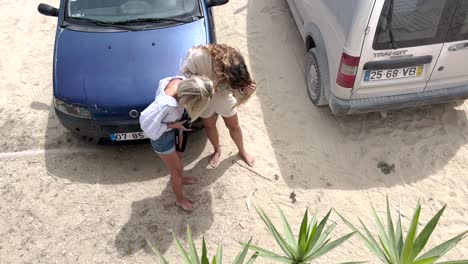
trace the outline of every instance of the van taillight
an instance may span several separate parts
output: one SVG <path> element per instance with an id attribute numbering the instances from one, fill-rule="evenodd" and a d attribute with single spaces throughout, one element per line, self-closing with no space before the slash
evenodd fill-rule
<path id="1" fill-rule="evenodd" d="M 354 57 L 349 55 L 343 52 L 340 65 L 337 77 L 337 84 L 345 88 L 353 88 L 356 79 L 356 75 L 358 71 L 359 61 L 360 61 L 360 57 Z"/>

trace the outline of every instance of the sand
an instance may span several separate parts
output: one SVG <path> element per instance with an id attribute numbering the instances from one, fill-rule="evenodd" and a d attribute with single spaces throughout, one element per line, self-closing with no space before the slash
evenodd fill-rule
<path id="1" fill-rule="evenodd" d="M 196 210 L 190 215 L 175 207 L 166 172 L 161 162 L 151 151 L 149 145 L 113 146 L 94 146 L 75 139 L 60 125 L 51 108 L 52 84 L 52 56 L 56 20 L 36 13 L 37 1 L 25 0 L 12 1 L 2 0 L 0 8 L 0 263 L 157 263 L 156 257 L 150 252 L 145 239 L 156 245 L 173 263 L 177 263 L 177 250 L 170 231 L 183 237 L 187 223 L 191 226 L 198 245 L 204 235 L 212 253 L 218 243 L 224 243 L 226 260 L 232 260 L 239 249 L 238 241 L 246 241 L 253 235 L 253 242 L 278 250 L 258 216 L 247 209 L 246 199 L 253 190 L 257 190 L 251 199 L 253 205 L 265 209 L 277 224 L 280 220 L 275 204 L 283 208 L 296 230 L 305 209 L 318 210 L 322 216 L 332 207 L 353 220 L 358 216 L 372 226 L 371 201 L 383 217 L 386 194 L 394 206 L 392 212 L 402 211 L 405 226 L 419 198 L 423 206 L 422 223 L 426 221 L 445 204 L 449 205 L 429 245 L 433 246 L 468 229 L 468 104 L 463 102 L 392 112 L 384 119 L 378 114 L 335 118 L 327 108 L 316 108 L 308 101 L 304 78 L 304 46 L 284 0 L 239 0 L 215 9 L 218 41 L 236 46 L 245 56 L 258 83 L 258 92 L 239 112 L 247 147 L 257 159 L 255 173 L 245 168 L 236 155 L 236 150 L 223 124 L 219 123 L 222 139 L 223 161 L 217 170 L 206 170 L 207 160 L 212 150 L 202 132 L 194 137 L 186 157 L 188 173 L 203 177 L 199 185 L 187 188 L 187 194 L 196 202 Z M 334 263 L 356 260 L 367 260 L 378 263 L 356 238 L 320 259 L 316 263 Z M 464 240 L 446 257 L 455 259 L 468 258 L 468 240 Z M 335 238 L 350 231 L 335 215 L 331 218 L 338 221 Z M 382 162 L 395 167 L 391 174 L 384 174 L 377 165 Z M 289 198 L 293 191 L 295 195 L 295 203 Z M 58 1 L 45 1 L 56 6 Z M 272 263 L 261 259 L 258 263 Z"/>

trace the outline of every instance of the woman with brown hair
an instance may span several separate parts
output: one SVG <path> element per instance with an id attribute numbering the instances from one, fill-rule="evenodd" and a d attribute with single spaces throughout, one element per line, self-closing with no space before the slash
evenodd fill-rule
<path id="1" fill-rule="evenodd" d="M 244 59 L 238 50 L 226 45 L 218 44 L 210 44 L 210 45 L 194 47 L 188 53 L 181 70 L 184 75 L 188 77 L 192 75 L 199 75 L 207 77 L 214 81 L 215 91 L 214 95 L 210 103 L 200 117 L 205 128 L 208 138 L 213 145 L 214 151 L 209 163 L 214 169 L 219 165 L 221 156 L 221 150 L 219 140 L 219 134 L 216 125 L 217 118 L 216 114 L 221 115 L 226 126 L 229 130 L 230 135 L 239 150 L 240 157 L 250 166 L 254 166 L 256 160 L 245 150 L 242 131 L 238 120 L 237 111 L 237 107 L 247 101 L 256 90 L 256 84 L 252 79 L 248 70 Z"/>

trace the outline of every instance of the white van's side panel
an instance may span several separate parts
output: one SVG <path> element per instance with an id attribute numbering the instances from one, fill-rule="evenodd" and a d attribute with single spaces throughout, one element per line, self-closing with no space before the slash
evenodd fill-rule
<path id="1" fill-rule="evenodd" d="M 305 40 L 306 36 L 307 38 L 304 26 L 304 20 L 301 13 L 300 14 L 299 9 L 297 5 L 300 4 L 298 0 L 287 0 L 288 6 L 289 4 L 290 9 L 295 21 L 301 35 L 304 40 Z"/>
<path id="2" fill-rule="evenodd" d="M 351 95 L 350 91 L 336 88 L 336 78 L 347 34 L 346 30 L 351 22 L 352 12 L 347 13 L 342 11 L 343 13 L 348 15 L 340 15 L 337 7 L 340 2 L 348 5 L 356 0 L 339 1 L 341 0 L 321 0 L 317 1 L 301 0 L 295 0 L 301 3 L 302 8 L 300 9 L 303 13 L 304 22 L 306 30 L 314 24 L 318 27 L 323 38 L 327 54 L 329 69 L 329 83 L 331 92 L 337 97 L 345 99 L 349 99 Z M 343 10 L 348 9 L 343 6 Z"/>
<path id="3" fill-rule="evenodd" d="M 287 0 L 291 9 L 302 36 L 305 39 L 318 29 L 323 39 L 323 47 L 326 51 L 328 61 L 329 71 L 328 75 L 330 88 L 334 96 L 344 99 L 349 99 L 351 96 L 351 89 L 347 89 L 340 87 L 336 84 L 336 79 L 343 51 L 349 52 L 349 55 L 356 56 L 360 55 L 365 32 L 372 8 L 373 4 L 375 0 L 317 0 L 313 1 L 309 0 Z"/>
<path id="4" fill-rule="evenodd" d="M 375 11 L 374 8 L 376 2 L 384 2 L 384 0 L 379 0 L 375 1 L 371 0 L 369 1 L 357 1 L 353 19 L 349 27 L 347 38 L 345 43 L 344 51 L 349 55 L 358 57 L 361 56 L 362 49 L 368 25 L 372 12 Z"/>

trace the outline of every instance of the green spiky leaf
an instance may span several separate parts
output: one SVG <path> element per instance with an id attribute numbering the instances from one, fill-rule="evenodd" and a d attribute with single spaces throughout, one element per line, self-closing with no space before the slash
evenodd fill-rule
<path id="1" fill-rule="evenodd" d="M 367 228 L 364 224 L 359 218 L 359 220 L 364 228 L 369 238 L 367 237 L 360 231 L 350 222 L 339 213 L 335 211 L 339 216 L 342 220 L 344 222 L 354 231 L 355 231 L 358 236 L 365 244 L 368 249 L 383 262 L 387 264 L 390 264 L 390 262 L 383 251 L 382 250 L 379 246 L 377 242 L 373 237 Z"/>
<path id="2" fill-rule="evenodd" d="M 445 209 L 445 206 L 430 220 L 419 234 L 417 234 L 417 229 L 421 212 L 421 206 L 419 200 L 416 206 L 412 217 L 410 221 L 410 225 L 405 239 L 403 233 L 401 221 L 401 215 L 398 215 L 396 230 L 390 212 L 390 206 L 387 197 L 387 228 L 385 229 L 380 219 L 377 215 L 376 210 L 372 207 L 373 214 L 377 225 L 378 235 L 376 240 L 369 230 L 363 222 L 359 220 L 367 235 L 367 237 L 352 224 L 340 215 L 341 219 L 352 229 L 371 251 L 376 256 L 384 263 L 389 264 L 433 264 L 451 249 L 468 234 L 468 231 L 461 234 L 451 239 L 428 251 L 417 259 L 417 257 L 426 245 Z M 468 264 L 461 261 L 451 261 L 447 263 L 453 263 L 457 264 L 461 263 Z"/>
<path id="3" fill-rule="evenodd" d="M 280 209 L 280 213 L 288 242 L 286 243 L 279 233 L 278 233 L 276 228 L 262 209 L 256 209 L 259 215 L 267 226 L 280 247 L 287 256 L 284 256 L 262 248 L 257 246 L 250 245 L 251 250 L 257 251 L 260 257 L 268 258 L 277 262 L 286 263 L 295 263 L 299 264 L 306 263 L 311 259 L 314 259 L 327 253 L 347 240 L 350 236 L 346 236 L 330 243 L 329 236 L 336 226 L 336 222 L 326 228 L 326 226 L 332 210 L 330 210 L 317 226 L 317 213 L 316 211 L 309 222 L 308 210 L 306 210 L 301 222 L 297 239 L 297 241 L 292 234 L 292 230 L 286 218 Z M 291 243 L 292 245 L 288 248 Z M 294 247 L 296 251 L 293 250 Z"/>
<path id="4" fill-rule="evenodd" d="M 445 210 L 446 206 L 446 204 L 428 223 L 417 237 L 415 241 L 413 246 L 410 260 L 414 260 L 420 253 L 427 243 L 435 228 L 438 223 L 440 218 Z"/>
<path id="5" fill-rule="evenodd" d="M 430 250 L 418 258 L 418 260 L 428 258 L 436 257 L 440 258 L 443 256 L 460 242 L 468 233 L 468 231 L 466 231 L 462 233 L 445 242 L 444 242 Z"/>
<path id="6" fill-rule="evenodd" d="M 179 253 L 182 257 L 185 264 L 191 264 L 191 263 L 190 259 L 186 251 L 182 245 L 177 237 L 173 234 L 173 237 L 176 242 L 177 248 L 178 246 Z"/>
<path id="7" fill-rule="evenodd" d="M 289 258 L 293 259 L 296 258 L 296 252 L 290 247 L 279 233 L 276 228 L 268 217 L 264 212 L 263 210 L 257 208 L 257 212 L 261 218 L 267 226 L 270 231 L 270 232 L 275 239 L 277 243 L 281 248 L 285 254 L 287 254 Z"/>
<path id="8" fill-rule="evenodd" d="M 160 259 L 160 263 L 163 264 L 169 264 L 169 263 L 163 256 L 156 247 L 153 246 L 149 241 L 150 240 L 146 240 L 148 244 L 152 250 L 158 257 Z"/>
<path id="9" fill-rule="evenodd" d="M 205 239 L 203 236 L 202 243 L 202 251 L 201 260 L 201 264 L 209 264 L 208 255 L 206 245 Z"/>
<path id="10" fill-rule="evenodd" d="M 280 213 L 283 224 L 284 229 L 286 236 L 287 241 L 290 247 L 294 250 L 296 250 L 295 239 L 291 228 L 289 223 L 286 218 L 283 212 L 279 206 L 277 206 Z"/>
<path id="11" fill-rule="evenodd" d="M 224 247 L 220 244 L 218 247 L 217 252 L 215 257 L 216 263 L 214 264 L 222 264 L 223 248 Z"/>
<path id="12" fill-rule="evenodd" d="M 237 256 L 233 262 L 233 264 L 243 264 L 247 255 L 249 249 L 250 243 L 251 245 L 252 238 L 250 238 L 248 242 L 244 247 L 240 253 Z"/>
<path id="13" fill-rule="evenodd" d="M 189 226 L 187 226 L 187 239 L 189 246 L 189 254 L 191 262 L 191 263 L 196 264 L 200 264 L 200 261 L 198 256 L 197 249 L 196 249 L 192 235 L 192 232 Z M 206 255 L 205 256 L 206 258 Z"/>
<path id="14" fill-rule="evenodd" d="M 312 257 L 311 259 L 319 258 L 320 257 L 326 254 L 332 250 L 339 246 L 352 237 L 355 233 L 356 232 L 352 232 L 330 243 L 326 242 L 324 244 L 316 253 L 311 256 Z"/>
<path id="15" fill-rule="evenodd" d="M 418 200 L 418 202 L 413 215 L 409 230 L 404 244 L 401 259 L 402 263 L 408 263 L 410 262 L 411 252 L 413 247 L 415 236 L 416 236 L 417 228 L 419 222 L 419 218 L 421 210 L 421 206 L 419 202 Z"/>
<path id="16" fill-rule="evenodd" d="M 382 247 L 387 254 L 387 257 L 394 263 L 398 262 L 397 261 L 396 252 L 394 251 L 389 238 L 386 232 L 385 233 L 385 229 L 381 220 L 377 214 L 375 209 L 373 205 L 371 206 L 374 217 L 377 224 L 380 240 Z"/>

